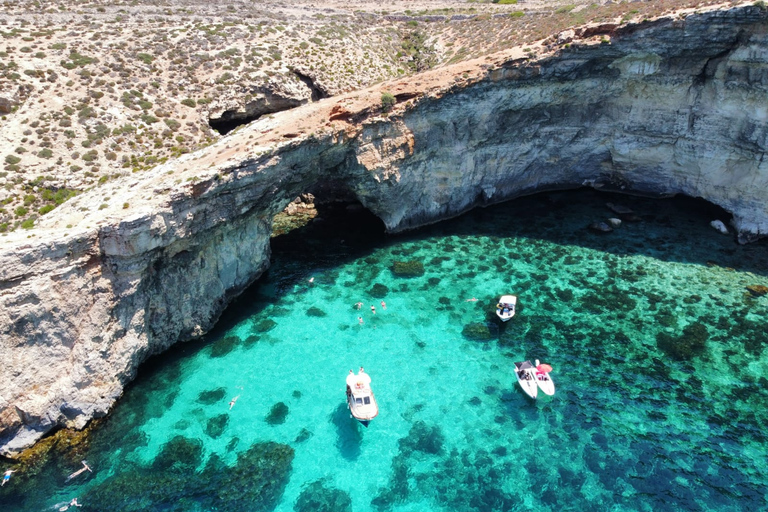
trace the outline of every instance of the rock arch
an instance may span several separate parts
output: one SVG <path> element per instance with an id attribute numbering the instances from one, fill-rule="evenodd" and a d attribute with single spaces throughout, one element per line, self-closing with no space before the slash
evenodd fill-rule
<path id="1" fill-rule="evenodd" d="M 768 144 L 768 118 L 764 99 L 768 81 L 767 13 L 758 7 L 744 7 L 597 31 L 611 40 L 573 42 L 532 61 L 518 50 L 437 70 L 372 89 L 318 101 L 260 120 L 204 150 L 124 181 L 107 184 L 96 192 L 77 197 L 43 220 L 33 239 L 22 233 L 9 234 L 0 252 L 0 346 L 6 370 L 0 382 L 0 453 L 13 454 L 58 425 L 82 427 L 89 418 L 106 414 L 142 361 L 179 340 L 193 338 L 210 328 L 231 299 L 258 277 L 268 265 L 271 219 L 295 197 L 319 183 L 338 183 L 394 233 L 454 216 L 473 208 L 544 190 L 585 186 L 662 196 L 680 194 L 704 198 L 730 212 L 741 241 L 750 241 L 768 232 L 766 148 Z M 381 91 L 390 90 L 400 102 L 388 116 L 381 113 Z M 129 206 L 96 209 L 104 194 L 116 195 Z"/>

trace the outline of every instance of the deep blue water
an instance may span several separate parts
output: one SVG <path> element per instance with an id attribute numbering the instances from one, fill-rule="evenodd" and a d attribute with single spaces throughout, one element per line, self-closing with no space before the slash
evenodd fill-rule
<path id="1" fill-rule="evenodd" d="M 579 191 L 537 195 L 484 209 L 406 235 L 385 237 L 381 223 L 364 212 L 332 208 L 309 226 L 273 240 L 273 268 L 226 312 L 214 331 L 199 342 L 183 344 L 149 362 L 106 421 L 95 429 L 88 444 L 75 450 L 60 446 L 39 463 L 39 474 L 16 473 L 0 491 L 0 510 L 59 510 L 75 496 L 86 510 L 356 511 L 629 510 L 767 510 L 768 466 L 764 428 L 768 414 L 767 297 L 754 297 L 745 287 L 768 284 L 768 253 L 765 242 L 742 246 L 708 226 L 724 212 L 690 199 L 656 200 Z M 344 381 L 349 369 L 363 365 L 371 376 L 381 413 L 366 430 L 350 418 L 344 399 Z M 516 385 L 512 362 L 539 359 L 554 366 L 555 396 L 529 400 Z M 634 209 L 638 218 L 609 234 L 591 233 L 587 224 L 614 216 L 605 205 L 611 201 Z M 517 317 L 501 326 L 492 311 L 500 294 L 519 296 Z M 66 476 L 80 467 L 83 459 L 95 470 L 66 483 Z M 418 275 L 406 277 L 393 272 L 396 262 Z"/>

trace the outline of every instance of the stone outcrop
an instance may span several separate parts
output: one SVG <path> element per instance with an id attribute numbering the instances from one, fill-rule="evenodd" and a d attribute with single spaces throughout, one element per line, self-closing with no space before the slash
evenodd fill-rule
<path id="1" fill-rule="evenodd" d="M 323 191 L 357 199 L 396 233 L 460 214 L 472 208 L 540 191 L 585 186 L 662 196 L 681 193 L 706 199 L 730 211 L 740 240 L 749 241 L 768 233 L 766 148 L 768 124 L 765 95 L 768 82 L 768 23 L 765 11 L 749 6 L 596 31 L 611 42 L 576 41 L 532 61 L 519 50 L 430 72 L 374 89 L 322 100 L 265 118 L 195 154 L 71 200 L 43 220 L 32 236 L 18 231 L 4 237 L 0 257 L 0 346 L 3 362 L 0 383 L 0 446 L 7 455 L 29 445 L 56 425 L 82 427 L 89 418 L 106 414 L 145 357 L 209 330 L 230 300 L 267 268 L 272 218 L 301 193 Z M 380 113 L 381 90 L 391 91 L 399 101 L 388 117 Z M 104 197 L 120 198 L 103 208 Z"/>

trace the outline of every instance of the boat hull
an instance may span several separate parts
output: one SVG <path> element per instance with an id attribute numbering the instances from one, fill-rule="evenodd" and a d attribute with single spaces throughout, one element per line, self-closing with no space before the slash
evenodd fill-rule
<path id="1" fill-rule="evenodd" d="M 503 322 L 507 322 L 515 316 L 517 297 L 512 295 L 505 295 L 500 298 L 498 304 L 497 303 L 496 316 Z"/>
<path id="2" fill-rule="evenodd" d="M 364 426 L 368 427 L 370 423 L 378 414 L 378 406 L 376 402 L 375 397 L 371 391 L 367 396 L 370 402 L 360 405 L 355 403 L 355 395 L 349 387 L 347 389 L 347 406 L 350 411 L 350 415 Z"/>
<path id="3" fill-rule="evenodd" d="M 539 388 L 537 384 L 535 371 L 533 365 L 530 364 L 530 361 L 526 361 L 522 362 L 516 362 L 514 370 L 518 383 L 523 391 L 531 398 L 535 400 L 537 397 Z"/>
<path id="4" fill-rule="evenodd" d="M 553 396 L 555 393 L 555 387 L 554 383 L 551 378 L 547 374 L 543 375 L 536 375 L 536 383 L 541 392 L 549 396 Z"/>
<path id="5" fill-rule="evenodd" d="M 529 380 L 525 380 L 525 379 L 518 376 L 518 382 L 521 388 L 529 397 L 533 399 L 537 399 L 538 391 L 539 388 L 533 379 Z"/>

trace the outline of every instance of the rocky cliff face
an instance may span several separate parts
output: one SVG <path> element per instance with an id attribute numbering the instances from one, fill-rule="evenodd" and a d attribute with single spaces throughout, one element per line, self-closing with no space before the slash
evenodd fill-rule
<path id="1" fill-rule="evenodd" d="M 565 36 L 536 61 L 518 50 L 304 106 L 261 120 L 197 154 L 191 154 L 130 181 L 117 182 L 67 203 L 30 239 L 16 232 L 5 238 L 0 254 L 0 344 L 3 362 L 0 379 L 0 443 L 3 453 L 13 454 L 58 425 L 81 427 L 89 418 L 106 414 L 145 357 L 209 330 L 231 299 L 268 267 L 271 218 L 303 191 L 322 189 L 356 197 L 394 232 L 452 217 L 474 207 L 548 189 L 588 186 L 658 195 L 683 194 L 703 197 L 731 212 L 742 241 L 768 234 L 768 170 L 763 160 L 768 134 L 768 17 L 759 7 L 749 7 L 666 19 L 620 28 L 595 26 L 565 48 Z M 379 115 L 381 90 L 393 91 L 399 103 L 390 116 Z M 118 200 L 96 206 L 110 195 Z"/>

